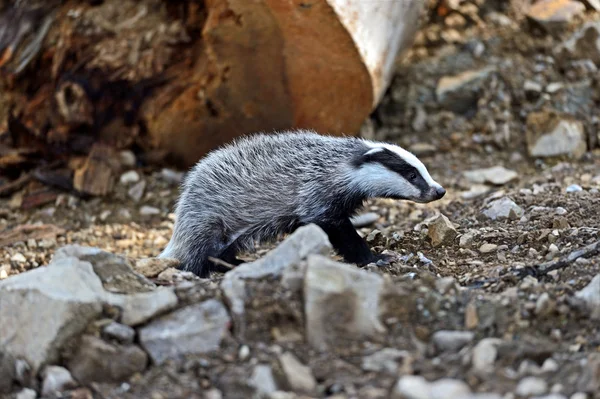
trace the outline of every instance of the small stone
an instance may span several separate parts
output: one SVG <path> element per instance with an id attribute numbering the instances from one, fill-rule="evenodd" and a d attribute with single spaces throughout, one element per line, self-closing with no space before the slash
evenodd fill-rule
<path id="1" fill-rule="evenodd" d="M 101 212 L 99 218 L 102 222 L 106 221 L 108 218 L 112 213 L 112 211 L 110 210 L 105 210 Z"/>
<path id="2" fill-rule="evenodd" d="M 141 200 L 144 193 L 146 187 L 146 183 L 145 180 L 142 180 L 130 187 L 128 191 L 128 195 L 134 202 L 138 202 Z"/>
<path id="3" fill-rule="evenodd" d="M 583 123 L 568 116 L 559 114 L 555 112 L 543 111 L 529 113 L 527 120 L 527 126 L 526 139 L 530 155 L 534 157 L 551 157 L 563 155 L 570 155 L 576 158 L 580 158 L 587 150 L 587 145 L 585 132 Z"/>
<path id="4" fill-rule="evenodd" d="M 502 340 L 494 338 L 484 338 L 474 347 L 472 355 L 472 364 L 475 372 L 481 374 L 485 374 L 493 370 L 493 366 L 498 354 L 497 348 L 502 342 Z"/>
<path id="5" fill-rule="evenodd" d="M 548 390 L 548 384 L 543 379 L 536 377 L 526 377 L 520 380 L 515 390 L 515 393 L 520 396 L 527 397 L 545 394 Z"/>
<path id="6" fill-rule="evenodd" d="M 588 285 L 574 295 L 579 298 L 584 300 L 589 308 L 590 312 L 590 317 L 593 319 L 600 320 L 600 274 L 597 274 L 591 281 Z"/>
<path id="7" fill-rule="evenodd" d="M 21 253 L 17 253 L 13 255 L 10 260 L 13 262 L 21 264 L 26 263 L 27 261 L 26 257 Z"/>
<path id="8" fill-rule="evenodd" d="M 475 303 L 473 302 L 468 302 L 470 303 L 466 306 L 465 313 L 465 328 L 469 330 L 476 329 L 479 324 L 479 317 L 477 311 L 477 307 Z"/>
<path id="9" fill-rule="evenodd" d="M 542 293 L 536 302 L 535 313 L 539 316 L 543 316 L 549 314 L 554 308 L 552 301 L 548 293 Z"/>
<path id="10" fill-rule="evenodd" d="M 498 246 L 499 245 L 487 243 L 480 246 L 479 251 L 480 253 L 485 254 L 489 253 L 494 252 L 497 250 Z"/>
<path id="11" fill-rule="evenodd" d="M 565 191 L 568 193 L 572 193 L 579 192 L 583 191 L 583 188 L 580 186 L 576 184 L 572 184 L 567 187 Z"/>
<path id="12" fill-rule="evenodd" d="M 531 276 L 526 276 L 519 285 L 519 288 L 523 290 L 527 290 L 538 285 L 539 283 L 537 279 L 535 277 Z"/>
<path id="13" fill-rule="evenodd" d="M 404 371 L 410 371 L 412 368 L 412 358 L 409 352 L 400 350 L 393 348 L 385 348 L 381 350 L 363 358 L 362 363 L 362 369 L 366 371 L 383 372 L 390 374 L 397 374 L 402 364 Z"/>
<path id="14" fill-rule="evenodd" d="M 571 395 L 570 399 L 589 399 L 587 394 L 582 392 L 578 392 Z"/>
<path id="15" fill-rule="evenodd" d="M 145 369 L 148 362 L 148 357 L 146 353 L 138 347 L 133 345 L 124 345 L 110 344 L 97 337 L 88 335 L 84 335 L 81 340 L 74 355 L 67 363 L 69 369 L 75 378 L 82 384 L 86 385 L 92 382 L 119 382 L 127 379 L 132 375 L 136 373 L 141 372 Z"/>
<path id="16" fill-rule="evenodd" d="M 135 270 L 139 273 L 148 278 L 153 278 L 157 277 L 160 273 L 169 268 L 174 268 L 179 267 L 180 261 L 174 258 L 144 258 L 136 261 L 135 266 Z"/>
<path id="17" fill-rule="evenodd" d="M 128 168 L 135 167 L 136 163 L 136 158 L 135 154 L 131 151 L 127 150 L 119 152 L 119 156 L 120 162 L 122 166 Z"/>
<path id="18" fill-rule="evenodd" d="M 254 387 L 259 395 L 267 396 L 277 391 L 277 384 L 275 380 L 271 366 L 263 364 L 259 364 L 254 367 L 254 369 L 249 381 L 250 385 Z"/>
<path id="19" fill-rule="evenodd" d="M 178 185 L 182 183 L 185 174 L 182 172 L 180 172 L 170 169 L 165 168 L 161 170 L 160 175 L 163 180 L 173 185 Z"/>
<path id="20" fill-rule="evenodd" d="M 469 171 L 463 173 L 466 178 L 473 183 L 480 184 L 485 183 L 489 183 L 495 185 L 504 185 L 517 178 L 518 176 L 517 172 L 507 169 L 502 166 L 497 166 L 489 168 Z"/>
<path id="21" fill-rule="evenodd" d="M 514 201 L 507 197 L 500 198 L 502 199 L 495 200 L 488 204 L 488 207 L 483 211 L 484 215 L 493 220 L 506 219 L 515 220 L 523 216 L 524 212 L 522 208 L 517 205 Z"/>
<path id="22" fill-rule="evenodd" d="M 431 390 L 430 383 L 425 378 L 421 376 L 405 375 L 400 378 L 394 387 L 391 397 L 394 399 L 433 399 L 431 395 Z"/>
<path id="23" fill-rule="evenodd" d="M 560 57 L 566 60 L 587 59 L 591 60 L 596 66 L 600 66 L 600 40 L 598 39 L 600 36 L 600 21 L 590 21 L 585 24 L 566 41 L 561 46 L 557 47 L 556 52 Z"/>
<path id="24" fill-rule="evenodd" d="M 440 79 L 437 85 L 436 91 L 436 95 L 438 102 L 451 111 L 458 113 L 463 113 L 475 106 L 479 96 L 480 86 L 481 82 L 489 77 L 491 73 L 495 71 L 495 67 L 487 67 L 482 69 L 466 71 L 453 76 L 445 76 Z"/>
<path id="25" fill-rule="evenodd" d="M 139 212 L 141 216 L 150 216 L 159 215 L 161 212 L 158 208 L 150 206 L 146 206 L 146 205 L 141 207 Z"/>
<path id="26" fill-rule="evenodd" d="M 448 294 L 452 289 L 456 289 L 457 285 L 456 280 L 452 277 L 445 277 L 435 280 L 435 284 L 437 291 L 443 295 Z"/>
<path id="27" fill-rule="evenodd" d="M 453 243 L 455 238 L 458 234 L 456 230 L 453 225 L 447 217 L 441 214 L 428 224 L 428 235 L 431 240 L 432 246 L 437 247 L 443 244 L 449 245 Z"/>
<path id="28" fill-rule="evenodd" d="M 565 27 L 575 16 L 584 12 L 586 7 L 581 2 L 570 0 L 540 0 L 533 4 L 529 9 L 527 13 L 527 17 L 535 21 L 549 31 Z"/>
<path id="29" fill-rule="evenodd" d="M 530 80 L 526 80 L 524 84 L 524 91 L 526 92 L 538 94 L 542 92 L 543 88 L 541 84 L 537 82 Z"/>
<path id="30" fill-rule="evenodd" d="M 367 213 L 366 213 L 359 215 L 358 215 L 352 218 L 351 221 L 354 227 L 357 228 L 365 227 L 371 225 L 376 222 L 379 218 L 379 215 L 375 213 L 371 212 Z"/>
<path id="31" fill-rule="evenodd" d="M 442 352 L 456 352 L 472 341 L 474 337 L 474 333 L 470 331 L 461 331 L 445 330 L 441 330 L 434 333 L 432 337 L 433 343 L 438 350 Z"/>
<path id="32" fill-rule="evenodd" d="M 460 380 L 448 378 L 444 378 L 431 383 L 430 388 L 431 391 L 430 396 L 433 399 L 447 399 L 466 398 L 470 396 L 471 390 L 469 386 L 464 382 Z"/>
<path id="33" fill-rule="evenodd" d="M 474 241 L 475 234 L 473 233 L 466 233 L 462 235 L 461 236 L 459 240 L 459 247 L 462 248 L 470 248 L 472 245 Z"/>
<path id="34" fill-rule="evenodd" d="M 422 156 L 429 155 L 434 153 L 438 150 L 436 146 L 432 144 L 428 143 L 414 143 L 416 144 L 412 144 L 409 148 L 409 151 L 417 156 Z"/>
<path id="35" fill-rule="evenodd" d="M 544 362 L 541 369 L 544 372 L 554 372 L 559 370 L 560 368 L 559 364 L 555 360 L 551 358 L 547 358 Z"/>
<path id="36" fill-rule="evenodd" d="M 140 175 L 134 170 L 130 170 L 130 171 L 123 173 L 120 177 L 120 183 L 123 185 L 129 185 L 133 183 L 137 183 L 140 179 Z"/>
<path id="37" fill-rule="evenodd" d="M 152 321 L 143 327 L 139 329 L 139 340 L 144 349 L 149 353 L 153 361 L 157 366 L 163 363 L 168 359 L 176 358 L 186 355 L 197 355 L 211 352 L 218 349 L 222 340 L 228 332 L 230 320 L 227 310 L 222 303 L 214 299 L 209 300 L 182 308 Z"/>
<path id="38" fill-rule="evenodd" d="M 59 396 L 64 391 L 77 387 L 78 384 L 76 383 L 68 370 L 62 367 L 56 366 L 46 366 L 42 373 L 42 395 L 46 397 Z"/>
<path id="39" fill-rule="evenodd" d="M 563 89 L 564 88 L 564 84 L 561 82 L 553 82 L 549 84 L 548 84 L 545 91 L 550 94 L 553 94 Z"/>
<path id="40" fill-rule="evenodd" d="M 279 359 L 281 366 L 289 384 L 294 391 L 309 394 L 315 390 L 317 384 L 310 368 L 304 365 L 290 352 L 286 352 L 279 356 Z"/>
<path id="41" fill-rule="evenodd" d="M 244 361 L 248 359 L 250 355 L 250 349 L 248 345 L 242 345 L 238 353 L 238 358 L 242 361 Z"/>
<path id="42" fill-rule="evenodd" d="M 37 397 L 37 393 L 34 389 L 24 388 L 15 394 L 14 398 L 17 399 L 36 399 Z"/>
<path id="43" fill-rule="evenodd" d="M 115 322 L 111 322 L 111 323 L 105 326 L 102 331 L 105 338 L 109 339 L 113 339 L 122 344 L 132 344 L 134 340 L 135 336 L 135 330 L 129 326 Z"/>

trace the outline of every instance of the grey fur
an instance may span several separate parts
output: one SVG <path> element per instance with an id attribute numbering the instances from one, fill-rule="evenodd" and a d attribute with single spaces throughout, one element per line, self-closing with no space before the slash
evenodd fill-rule
<path id="1" fill-rule="evenodd" d="M 186 176 L 176 208 L 176 220 L 173 235 L 168 245 L 160 256 L 177 258 L 181 261 L 183 269 L 191 271 L 203 277 L 208 276 L 212 264 L 207 257 L 222 258 L 227 251 L 227 262 L 236 252 L 251 249 L 256 241 L 268 241 L 308 223 L 329 224 L 352 216 L 367 198 L 386 194 L 374 192 L 355 179 L 356 169 L 354 162 L 371 149 L 375 143 L 353 137 L 330 137 L 303 130 L 276 134 L 259 134 L 239 139 L 210 153 L 196 164 Z"/>

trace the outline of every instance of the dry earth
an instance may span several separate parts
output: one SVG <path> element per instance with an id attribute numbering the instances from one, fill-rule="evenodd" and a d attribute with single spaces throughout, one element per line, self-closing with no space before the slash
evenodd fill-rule
<path id="1" fill-rule="evenodd" d="M 382 342 L 348 341 L 321 353 L 304 343 L 301 301 L 268 280 L 253 285 L 254 311 L 246 315 L 249 337 L 226 339 L 216 353 L 152 368 L 122 384 L 92 384 L 88 389 L 72 391 L 63 397 L 168 398 L 181 397 L 253 397 L 246 381 L 256 364 L 272 364 L 276 375 L 286 375 L 274 365 L 282 352 L 290 351 L 307 366 L 317 386 L 309 397 L 416 398 L 437 396 L 418 396 L 423 381 L 404 381 L 410 388 L 395 386 L 400 374 L 422 375 L 428 382 L 450 377 L 464 381 L 473 392 L 496 392 L 506 398 L 534 397 L 583 399 L 600 398 L 600 325 L 597 317 L 577 294 L 600 273 L 598 253 L 567 262 L 553 271 L 541 272 L 535 266 L 564 257 L 600 239 L 600 151 L 592 150 L 579 157 L 531 157 L 528 151 L 526 135 L 536 122 L 527 123 L 529 114 L 554 110 L 581 123 L 591 145 L 597 141 L 599 104 L 597 67 L 589 59 L 557 56 L 554 50 L 584 23 L 578 19 L 599 20 L 597 13 L 571 18 L 561 31 L 549 34 L 527 21 L 496 9 L 477 10 L 482 27 L 462 13 L 452 14 L 457 21 L 432 23 L 422 30 L 410 58 L 401 65 L 385 100 L 364 128 L 365 136 L 394 140 L 418 153 L 433 175 L 449 192 L 442 201 L 426 205 L 380 200 L 370 202 L 365 211 L 377 214 L 376 220 L 360 230 L 377 250 L 390 250 L 399 254 L 399 261 L 387 267 L 367 266 L 370 272 L 380 274 L 408 290 L 417 310 L 405 321 L 392 316 L 385 321 L 388 331 Z M 84 201 L 61 193 L 55 204 L 25 212 L 18 210 L 19 196 L 0 202 L 0 228 L 5 236 L 17 226 L 40 224 L 56 226 L 31 229 L 19 242 L 0 248 L 0 280 L 47 264 L 58 247 L 71 243 L 93 246 L 134 259 L 156 256 L 168 241 L 173 223 L 172 209 L 177 196 L 178 174 L 136 167 L 130 183 L 119 184 L 111 197 Z M 516 172 L 506 183 L 481 185 L 463 175 L 465 171 L 501 166 Z M 451 92 L 459 94 L 444 103 L 436 94 L 441 78 L 465 71 L 476 71 L 477 79 L 463 76 Z M 484 212 L 491 202 L 508 197 L 519 208 L 508 218 L 492 220 Z M 407 351 L 390 356 L 393 372 L 386 372 L 381 359 L 374 369 L 364 365 L 364 357 L 386 348 Z M 428 223 L 439 214 L 445 215 L 453 226 L 441 226 L 447 240 L 434 248 L 430 238 L 433 229 Z M 463 343 L 449 350 L 434 333 L 446 330 L 471 331 Z M 203 282 L 200 297 L 209 297 L 217 284 Z M 137 183 L 144 193 L 136 203 L 129 192 Z M 246 257 L 251 260 L 262 256 L 272 245 Z M 278 386 L 291 392 L 289 379 Z M 399 303 L 397 311 L 410 305 Z"/>

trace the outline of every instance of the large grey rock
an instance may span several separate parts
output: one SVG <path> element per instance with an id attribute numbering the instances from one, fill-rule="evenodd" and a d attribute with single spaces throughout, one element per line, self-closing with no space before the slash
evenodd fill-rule
<path id="1" fill-rule="evenodd" d="M 507 169 L 502 166 L 496 166 L 488 168 L 473 170 L 464 172 L 463 175 L 470 181 L 477 184 L 488 183 L 496 185 L 503 185 L 517 178 L 518 176 L 517 172 Z"/>
<path id="2" fill-rule="evenodd" d="M 340 263 L 319 255 L 310 255 L 307 260 L 307 268 L 304 286 L 304 291 L 306 326 L 306 332 L 309 343 L 319 349 L 325 349 L 330 345 L 342 338 L 358 339 L 368 337 L 373 337 L 383 334 L 386 330 L 379 318 L 380 297 L 384 287 L 384 281 L 381 276 L 359 269 L 354 266 Z"/>
<path id="3" fill-rule="evenodd" d="M 62 257 L 49 265 L 0 281 L 0 348 L 15 357 L 22 358 L 28 362 L 35 374 L 41 365 L 57 361 L 59 352 L 64 344 L 81 333 L 90 322 L 102 313 L 102 303 L 105 293 L 100 280 L 94 272 L 91 264 L 74 258 Z"/>
<path id="4" fill-rule="evenodd" d="M 237 334 L 243 337 L 245 329 L 244 318 L 245 304 L 248 299 L 246 295 L 246 279 L 258 279 L 270 276 L 281 276 L 285 270 L 300 265 L 301 261 L 311 254 L 326 254 L 330 252 L 332 247 L 325 232 L 313 223 L 299 228 L 278 246 L 264 257 L 254 262 L 242 264 L 226 274 L 220 285 L 229 304 L 235 323 Z"/>
<path id="5" fill-rule="evenodd" d="M 592 21 L 585 24 L 566 41 L 562 45 L 558 47 L 556 51 L 560 58 L 565 60 L 586 59 L 593 61 L 596 65 L 600 67 L 600 21 Z"/>
<path id="6" fill-rule="evenodd" d="M 590 311 L 590 315 L 592 319 L 600 319 L 600 274 L 594 277 L 588 285 L 581 290 L 576 293 L 576 297 L 583 299 L 586 303 Z"/>
<path id="7" fill-rule="evenodd" d="M 144 371 L 148 363 L 148 355 L 138 347 L 133 345 L 122 345 L 112 344 L 94 336 L 84 335 L 73 356 L 68 360 L 67 365 L 73 376 L 82 384 L 88 384 L 92 382 L 120 382 L 125 380 L 135 373 Z"/>
<path id="8" fill-rule="evenodd" d="M 150 355 L 154 363 L 159 365 L 168 359 L 175 359 L 185 355 L 203 354 L 217 350 L 220 346 L 222 339 L 227 335 L 230 322 L 230 318 L 224 305 L 215 299 L 211 299 L 204 302 L 185 307 L 152 321 L 147 325 L 139 329 L 139 340 L 142 346 Z"/>
<path id="9" fill-rule="evenodd" d="M 569 155 L 579 159 L 587 150 L 587 143 L 585 131 L 583 123 L 566 115 L 561 115 L 555 112 L 542 111 L 530 113 L 527 118 L 527 125 L 526 138 L 529 154 L 534 157 L 551 157 L 565 155 Z"/>
<path id="10" fill-rule="evenodd" d="M 488 204 L 486 208 L 482 213 L 490 219 L 495 220 L 506 219 L 513 220 L 517 219 L 522 216 L 524 212 L 522 208 L 517 205 L 513 200 L 507 197 L 503 197 Z"/>

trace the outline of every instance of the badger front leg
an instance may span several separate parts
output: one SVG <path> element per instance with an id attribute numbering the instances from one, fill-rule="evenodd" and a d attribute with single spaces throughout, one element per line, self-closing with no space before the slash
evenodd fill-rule
<path id="1" fill-rule="evenodd" d="M 364 239 L 359 235 L 349 219 L 338 222 L 327 222 L 317 223 L 325 232 L 328 236 L 330 242 L 339 255 L 343 257 L 344 261 L 348 263 L 353 263 L 359 266 L 363 266 L 370 263 L 374 263 L 381 259 L 385 261 L 388 257 L 384 255 L 376 255 L 372 252 Z"/>

